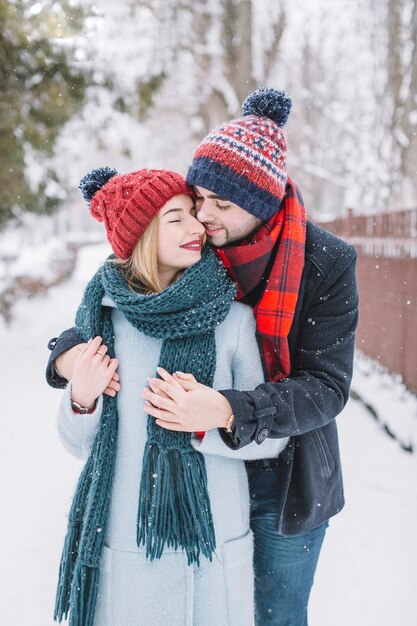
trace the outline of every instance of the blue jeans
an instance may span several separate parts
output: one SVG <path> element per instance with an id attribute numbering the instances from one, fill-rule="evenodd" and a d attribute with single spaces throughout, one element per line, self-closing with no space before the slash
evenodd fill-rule
<path id="1" fill-rule="evenodd" d="M 248 471 L 251 499 L 251 526 L 254 537 L 255 603 L 255 626 L 307 626 L 307 605 L 321 548 L 328 522 L 303 534 L 288 536 L 279 535 L 276 529 L 277 523 L 277 498 L 278 470 L 276 466 L 268 466 L 261 463 L 255 467 L 249 467 Z"/>

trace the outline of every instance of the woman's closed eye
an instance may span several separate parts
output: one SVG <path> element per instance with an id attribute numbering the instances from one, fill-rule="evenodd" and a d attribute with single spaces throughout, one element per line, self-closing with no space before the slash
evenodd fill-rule
<path id="1" fill-rule="evenodd" d="M 195 218 L 196 216 L 196 209 L 194 205 L 190 210 L 190 215 Z M 182 221 L 182 218 L 178 218 L 179 219 L 169 220 L 168 224 L 169 223 L 178 223 Z"/>

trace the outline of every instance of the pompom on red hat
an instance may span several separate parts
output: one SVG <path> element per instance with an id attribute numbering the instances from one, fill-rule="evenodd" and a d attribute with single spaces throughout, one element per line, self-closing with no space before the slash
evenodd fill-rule
<path id="1" fill-rule="evenodd" d="M 108 167 L 103 167 L 90 171 L 81 181 L 79 187 L 85 200 L 89 203 L 91 214 L 99 221 L 104 223 L 108 240 L 116 256 L 122 259 L 129 259 L 138 241 L 161 208 L 172 198 L 182 194 L 194 197 L 193 189 L 187 185 L 184 178 L 178 173 L 167 170 L 143 169 L 127 174 L 120 174 L 115 170 Z"/>

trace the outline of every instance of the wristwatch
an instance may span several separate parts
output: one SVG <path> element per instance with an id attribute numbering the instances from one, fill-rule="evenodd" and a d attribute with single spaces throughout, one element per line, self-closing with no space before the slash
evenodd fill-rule
<path id="1" fill-rule="evenodd" d="M 94 401 L 91 406 L 87 407 L 84 407 L 78 403 L 72 400 L 71 401 L 71 406 L 74 412 L 80 414 L 86 414 L 93 413 L 96 407 L 97 401 L 97 400 Z"/>

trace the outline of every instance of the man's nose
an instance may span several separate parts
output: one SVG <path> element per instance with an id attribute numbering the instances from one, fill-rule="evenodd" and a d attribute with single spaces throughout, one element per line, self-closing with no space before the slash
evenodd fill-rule
<path id="1" fill-rule="evenodd" d="M 203 223 L 207 221 L 209 221 L 209 212 L 208 203 L 206 203 L 203 199 L 200 204 L 198 206 L 196 210 L 196 216 L 199 221 Z"/>

